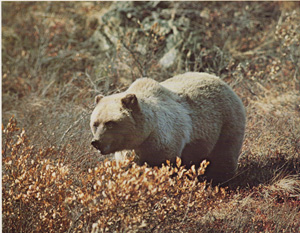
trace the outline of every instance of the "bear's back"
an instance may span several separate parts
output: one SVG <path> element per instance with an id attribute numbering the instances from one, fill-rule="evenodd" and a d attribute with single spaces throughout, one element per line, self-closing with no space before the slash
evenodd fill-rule
<path id="1" fill-rule="evenodd" d="M 129 89 L 125 92 L 135 94 L 137 95 L 139 99 L 144 99 L 142 100 L 149 99 L 153 99 L 157 98 L 163 100 L 169 99 L 176 100 L 178 99 L 178 97 L 174 92 L 163 86 L 158 82 L 152 79 L 148 78 L 140 78 L 130 85 Z"/>
<path id="2" fill-rule="evenodd" d="M 206 91 L 208 95 L 212 90 L 213 87 L 214 91 L 225 84 L 226 85 L 222 80 L 217 77 L 216 76 L 205 73 L 192 72 L 188 72 L 183 74 L 175 76 L 160 83 L 161 85 L 170 90 L 180 95 L 186 94 L 191 95 L 196 91 L 193 90 L 200 89 L 198 88 L 203 89 L 202 95 L 206 92 L 205 89 L 210 89 Z"/>
<path id="3" fill-rule="evenodd" d="M 232 104 L 232 102 L 240 102 L 238 103 L 234 103 L 240 106 L 242 105 L 239 98 L 234 92 L 229 85 L 216 76 L 205 73 L 192 72 L 188 72 L 174 77 L 160 83 L 164 87 L 184 99 L 191 103 L 196 103 L 200 106 L 206 106 L 209 108 L 213 108 L 213 106 L 221 108 Z"/>

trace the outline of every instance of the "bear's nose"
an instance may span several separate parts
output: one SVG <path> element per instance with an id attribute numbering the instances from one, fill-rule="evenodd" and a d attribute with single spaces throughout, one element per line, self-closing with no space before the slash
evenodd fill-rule
<path id="1" fill-rule="evenodd" d="M 93 140 L 91 143 L 92 146 L 99 150 L 100 148 L 100 142 L 97 140 Z"/>

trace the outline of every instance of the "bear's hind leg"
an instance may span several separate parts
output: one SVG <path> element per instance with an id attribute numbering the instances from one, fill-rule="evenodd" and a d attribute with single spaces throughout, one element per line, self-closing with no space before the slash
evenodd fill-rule
<path id="1" fill-rule="evenodd" d="M 214 182 L 223 182 L 227 181 L 233 177 L 236 173 L 237 168 L 238 164 L 238 159 L 242 143 L 241 137 L 236 134 L 230 135 L 223 135 L 221 134 L 219 139 L 216 144 L 213 150 L 210 154 L 209 157 L 210 164 L 207 169 L 207 173 L 205 175 L 209 178 L 214 180 Z"/>

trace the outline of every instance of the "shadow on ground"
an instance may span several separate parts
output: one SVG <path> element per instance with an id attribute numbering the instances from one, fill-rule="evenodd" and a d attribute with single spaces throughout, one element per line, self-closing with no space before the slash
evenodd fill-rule
<path id="1" fill-rule="evenodd" d="M 281 154 L 277 154 L 276 156 L 265 159 L 262 161 L 252 160 L 249 158 L 245 158 L 240 160 L 240 164 L 236 176 L 231 179 L 230 181 L 225 184 L 221 184 L 227 186 L 231 189 L 239 188 L 251 188 L 255 186 L 263 185 L 267 185 L 275 181 L 288 175 L 296 175 L 300 174 L 300 165 L 296 158 L 292 158 L 288 159 L 286 155 Z"/>

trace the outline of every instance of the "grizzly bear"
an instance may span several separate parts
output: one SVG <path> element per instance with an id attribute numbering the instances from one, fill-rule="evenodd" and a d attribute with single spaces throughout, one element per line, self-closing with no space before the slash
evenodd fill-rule
<path id="1" fill-rule="evenodd" d="M 124 150 L 134 150 L 138 157 L 138 164 L 146 163 L 151 166 L 158 166 L 168 160 L 175 164 L 176 157 L 180 157 L 184 165 L 188 168 L 193 164 L 198 165 L 205 159 L 211 162 L 205 175 L 209 178 L 221 182 L 229 179 L 236 173 L 239 154 L 243 140 L 245 128 L 245 112 L 244 107 L 240 99 L 228 85 L 218 77 L 205 73 L 190 72 L 173 77 L 160 83 L 150 78 L 139 78 L 124 92 L 106 96 L 99 95 L 95 97 L 96 106 L 92 113 L 90 125 L 93 135 L 92 145 L 104 155 Z"/>

